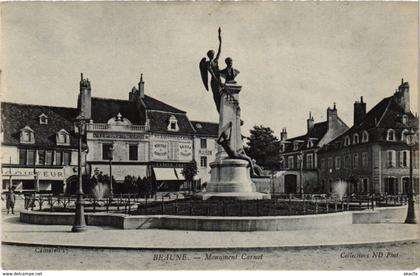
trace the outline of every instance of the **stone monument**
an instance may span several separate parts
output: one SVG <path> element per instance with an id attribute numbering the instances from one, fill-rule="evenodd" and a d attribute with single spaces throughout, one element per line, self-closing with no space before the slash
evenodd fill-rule
<path id="1" fill-rule="evenodd" d="M 232 59 L 228 57 L 225 60 L 227 66 L 224 70 L 219 70 L 218 61 L 221 51 L 221 30 L 219 27 L 219 45 L 218 52 L 216 56 L 213 50 L 208 51 L 207 55 L 209 59 L 203 58 L 200 63 L 200 69 L 203 82 L 207 91 L 208 89 L 208 75 L 211 75 L 210 85 L 218 113 L 219 112 L 218 145 L 218 149 L 215 162 L 210 164 L 211 170 L 211 176 L 205 192 L 202 192 L 196 195 L 205 200 L 211 198 L 230 198 L 242 200 L 248 200 L 270 198 L 270 195 L 256 192 L 255 185 L 250 178 L 257 175 L 254 169 L 254 164 L 251 158 L 245 154 L 242 143 L 241 132 L 241 123 L 239 97 L 242 87 L 234 80 L 239 73 L 238 70 L 232 67 Z"/>

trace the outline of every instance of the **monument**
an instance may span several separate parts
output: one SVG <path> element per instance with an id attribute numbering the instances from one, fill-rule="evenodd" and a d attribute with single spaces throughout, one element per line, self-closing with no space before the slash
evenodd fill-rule
<path id="1" fill-rule="evenodd" d="M 249 200 L 270 198 L 270 195 L 257 192 L 255 185 L 252 181 L 251 176 L 258 176 L 258 171 L 254 169 L 255 164 L 251 158 L 247 156 L 243 148 L 241 134 L 241 129 L 242 121 L 240 115 L 239 95 L 243 87 L 234 80 L 240 72 L 232 66 L 234 61 L 229 57 L 225 59 L 226 65 L 225 69 L 219 70 L 218 62 L 221 51 L 221 30 L 219 27 L 219 46 L 217 54 L 212 50 L 207 52 L 208 60 L 204 57 L 200 62 L 200 70 L 203 83 L 207 91 L 209 90 L 208 79 L 209 73 L 211 77 L 210 85 L 217 110 L 219 113 L 218 142 L 218 149 L 215 162 L 210 164 L 211 170 L 211 176 L 205 192 L 196 195 L 205 200 L 211 198 L 230 198 L 242 200 Z"/>

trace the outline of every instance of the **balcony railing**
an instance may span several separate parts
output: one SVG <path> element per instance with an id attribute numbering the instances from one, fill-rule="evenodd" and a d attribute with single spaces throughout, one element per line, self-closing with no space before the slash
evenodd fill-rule
<path id="1" fill-rule="evenodd" d="M 104 130 L 113 131 L 120 131 L 139 132 L 144 132 L 149 130 L 149 126 L 147 125 L 112 125 L 104 123 L 91 123 L 87 125 L 87 130 L 90 131 Z"/>

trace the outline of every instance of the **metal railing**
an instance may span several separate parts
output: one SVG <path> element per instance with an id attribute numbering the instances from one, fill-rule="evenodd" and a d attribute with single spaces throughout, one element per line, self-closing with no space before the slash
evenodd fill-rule
<path id="1" fill-rule="evenodd" d="M 144 132 L 149 130 L 149 126 L 147 125 L 111 125 L 104 123 L 89 123 L 88 125 L 87 123 L 87 128 L 89 131 L 100 130 L 120 130 L 138 132 Z"/>
<path id="2" fill-rule="evenodd" d="M 185 196 L 181 193 L 158 193 L 153 196 L 141 197 L 137 194 L 118 194 L 111 198 L 98 199 L 92 196 L 85 196 L 85 212 L 106 212 L 123 213 L 129 215 L 183 215 L 206 216 L 283 216 L 332 213 L 348 211 L 374 209 L 380 206 L 402 206 L 408 203 L 407 195 L 370 195 L 346 196 L 341 198 L 315 194 L 281 194 L 273 195 L 272 199 L 240 201 L 236 200 L 209 200 L 205 201 L 196 199 L 190 196 Z M 25 208 L 38 211 L 67 212 L 74 212 L 76 196 L 69 196 L 35 195 L 25 196 Z"/>

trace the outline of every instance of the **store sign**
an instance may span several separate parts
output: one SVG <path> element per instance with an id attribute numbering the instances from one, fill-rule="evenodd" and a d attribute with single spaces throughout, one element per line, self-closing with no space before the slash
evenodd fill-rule
<path id="1" fill-rule="evenodd" d="M 141 140 L 146 138 L 144 134 L 132 133 L 122 133 L 102 132 L 94 132 L 93 134 L 93 138 L 108 139 L 124 139 L 137 140 Z"/>
<path id="2" fill-rule="evenodd" d="M 200 149 L 199 152 L 200 155 L 212 155 L 212 150 L 210 150 Z"/>
<path id="3" fill-rule="evenodd" d="M 153 142 L 152 145 L 152 159 L 157 160 L 167 160 L 168 158 L 168 146 L 167 142 Z"/>
<path id="4" fill-rule="evenodd" d="M 2 168 L 2 176 L 5 177 L 12 177 L 12 179 L 34 179 L 35 177 L 34 168 Z M 63 180 L 65 179 L 65 175 L 63 169 L 56 169 L 40 168 L 36 168 L 36 171 L 35 171 L 37 175 L 39 180 Z"/>
<path id="5" fill-rule="evenodd" d="M 178 147 L 179 159 L 182 160 L 188 160 L 192 158 L 192 143 L 178 143 Z"/>

